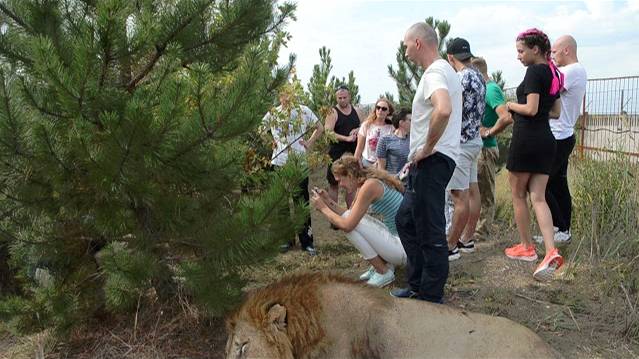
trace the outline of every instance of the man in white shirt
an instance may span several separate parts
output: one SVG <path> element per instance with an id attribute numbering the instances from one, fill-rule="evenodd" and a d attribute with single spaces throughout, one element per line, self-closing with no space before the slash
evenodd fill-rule
<path id="1" fill-rule="evenodd" d="M 556 242 L 569 242 L 571 238 L 570 229 L 571 220 L 572 200 L 568 185 L 567 175 L 568 161 L 575 144 L 574 126 L 580 114 L 582 101 L 586 90 L 587 76 L 585 69 L 582 64 L 578 62 L 577 53 L 577 44 L 574 38 L 568 34 L 558 38 L 551 47 L 551 52 L 555 62 L 565 77 L 564 89 L 560 93 L 561 107 L 561 114 L 557 120 L 550 120 L 550 125 L 557 144 L 555 158 L 546 189 L 546 201 L 550 208 L 556 232 L 554 237 Z"/>
<path id="2" fill-rule="evenodd" d="M 444 207 L 445 203 L 445 189 L 453 173 L 460 150 L 461 118 L 462 114 L 462 89 L 460 79 L 450 64 L 439 56 L 437 34 L 427 23 L 416 23 L 407 30 L 403 42 L 406 47 L 406 57 L 425 70 L 417 89 L 413 102 L 410 135 L 410 151 L 408 159 L 411 163 L 407 187 L 402 204 L 397 213 L 396 222 L 398 232 L 408 258 L 407 279 L 409 287 L 392 290 L 391 295 L 397 297 L 414 297 L 431 302 L 442 303 L 444 287 L 449 273 L 448 248 L 445 231 Z"/>
<path id="3" fill-rule="evenodd" d="M 290 154 L 303 154 L 311 148 L 323 131 L 323 127 L 314 113 L 305 105 L 293 106 L 290 100 L 291 92 L 290 88 L 284 88 L 279 95 L 280 105 L 272 111 L 266 114 L 262 120 L 262 125 L 269 129 L 274 141 L 274 148 L 271 163 L 276 169 L 285 165 Z M 310 214 L 309 214 L 304 226 L 298 234 L 301 248 L 313 257 L 317 254 L 313 244 L 313 239 Z M 305 177 L 300 184 L 300 194 L 293 199 L 297 201 L 302 201 L 307 206 L 310 198 L 308 193 L 309 178 Z M 281 247 L 282 251 L 287 251 L 295 244 L 292 240 Z M 303 140 L 306 133 L 312 127 L 316 127 L 308 141 Z"/>

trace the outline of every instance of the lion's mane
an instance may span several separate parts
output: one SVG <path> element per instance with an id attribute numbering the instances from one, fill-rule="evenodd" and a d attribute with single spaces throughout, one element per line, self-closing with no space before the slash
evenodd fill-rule
<path id="1" fill-rule="evenodd" d="M 275 345 L 280 353 L 290 350 L 295 358 L 304 358 L 311 352 L 320 349 L 325 333 L 320 317 L 322 312 L 323 304 L 320 299 L 318 290 L 321 285 L 332 283 L 354 284 L 361 287 L 359 282 L 331 273 L 305 273 L 288 276 L 277 282 L 262 288 L 249 291 L 243 304 L 228 317 L 226 322 L 229 333 L 233 331 L 237 322 L 243 320 L 253 323 L 256 327 L 265 329 L 268 322 L 267 314 L 272 305 L 279 304 L 287 307 L 286 334 L 288 340 L 269 334 L 268 330 L 263 331 L 267 337 L 268 341 Z"/>

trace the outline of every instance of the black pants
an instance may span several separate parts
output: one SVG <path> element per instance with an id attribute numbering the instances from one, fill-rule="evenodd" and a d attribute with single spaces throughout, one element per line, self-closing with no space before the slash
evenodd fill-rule
<path id="1" fill-rule="evenodd" d="M 311 223 L 311 217 L 309 211 L 307 218 L 303 227 L 298 233 L 298 237 L 300 241 L 301 248 L 304 249 L 307 247 L 313 247 L 313 239 Z M 309 177 L 305 177 L 299 184 L 299 193 L 293 197 L 294 202 L 302 202 L 304 206 L 308 206 L 309 204 L 310 197 L 308 188 L 309 184 Z M 288 243 L 291 247 L 295 245 L 295 240 L 293 237 Z M 272 171 L 277 169 L 277 166 L 270 166 L 268 170 Z"/>
<path id="2" fill-rule="evenodd" d="M 557 149 L 552 169 L 549 178 L 545 193 L 546 201 L 550 209 L 554 225 L 561 231 L 569 231 L 571 222 L 572 200 L 568 185 L 567 174 L 568 162 L 570 155 L 574 148 L 575 144 L 575 135 L 565 139 L 556 141 Z"/>
<path id="3" fill-rule="evenodd" d="M 454 161 L 443 154 L 435 153 L 410 168 L 408 184 L 402 203 L 395 218 L 399 236 L 406 253 L 408 261 L 407 270 L 408 284 L 412 290 L 418 293 L 418 298 L 433 302 L 441 302 L 443 297 L 445 284 L 449 273 L 448 248 L 445 231 L 445 218 L 444 214 L 445 196 L 445 189 L 453 173 L 455 166 Z"/>
<path id="4" fill-rule="evenodd" d="M 302 229 L 298 233 L 298 237 L 300 241 L 301 248 L 303 249 L 307 247 L 313 247 L 313 238 L 311 226 L 311 222 L 310 211 L 304 225 Z M 301 182 L 299 186 L 300 186 L 300 193 L 295 196 L 294 199 L 295 202 L 303 201 L 302 203 L 308 207 L 310 198 L 308 189 L 309 183 L 309 177 L 305 177 Z M 295 243 L 289 242 L 292 246 Z"/>

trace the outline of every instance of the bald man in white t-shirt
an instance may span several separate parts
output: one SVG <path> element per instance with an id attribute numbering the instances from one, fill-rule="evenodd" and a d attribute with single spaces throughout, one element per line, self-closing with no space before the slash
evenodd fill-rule
<path id="1" fill-rule="evenodd" d="M 396 226 L 408 260 L 407 277 L 408 287 L 392 290 L 390 295 L 403 298 L 414 297 L 427 301 L 438 303 L 443 303 L 444 287 L 449 273 L 448 248 L 445 231 L 444 205 L 445 189 L 453 173 L 460 150 L 462 106 L 462 87 L 459 77 L 449 63 L 441 58 L 438 51 L 438 38 L 436 33 L 427 23 L 417 23 L 410 27 L 406 33 L 403 42 L 406 47 L 406 57 L 417 65 L 425 69 L 416 91 L 413 101 L 410 134 L 410 151 L 408 160 L 412 162 L 408 177 L 408 182 L 402 203 L 396 215 Z"/>
<path id="2" fill-rule="evenodd" d="M 553 44 L 551 48 L 552 57 L 565 77 L 564 88 L 561 92 L 560 98 L 561 102 L 561 114 L 557 120 L 550 120 L 551 129 L 557 144 L 555 158 L 546 189 L 546 201 L 550 208 L 555 228 L 555 242 L 564 243 L 569 242 L 571 238 L 570 229 L 571 222 L 572 200 L 568 185 L 567 175 L 568 161 L 575 144 L 574 126 L 580 114 L 582 102 L 586 90 L 587 80 L 587 74 L 582 64 L 578 62 L 577 53 L 577 44 L 574 38 L 568 34 L 558 38 Z M 534 238 L 538 240 L 539 235 Z"/>

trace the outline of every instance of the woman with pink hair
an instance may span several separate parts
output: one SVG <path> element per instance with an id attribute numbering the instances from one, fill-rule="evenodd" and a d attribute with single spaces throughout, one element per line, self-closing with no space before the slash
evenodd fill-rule
<path id="1" fill-rule="evenodd" d="M 545 199 L 545 191 L 556 150 L 555 140 L 549 125 L 549 118 L 559 118 L 560 108 L 559 92 L 563 86 L 563 76 L 551 61 L 550 56 L 551 46 L 547 35 L 540 30 L 533 28 L 520 33 L 516 40 L 517 58 L 527 68 L 524 79 L 516 91 L 517 101 L 505 104 L 514 117 L 513 131 L 507 163 L 515 218 L 521 243 L 506 249 L 505 253 L 509 258 L 526 261 L 536 261 L 538 257 L 530 233 L 530 218 L 528 210 L 527 197 L 530 193 L 530 198 L 545 244 L 545 257 L 533 273 L 534 278 L 541 281 L 552 279 L 556 270 L 563 264 L 563 259 L 554 245 L 554 232 L 551 214 Z"/>

